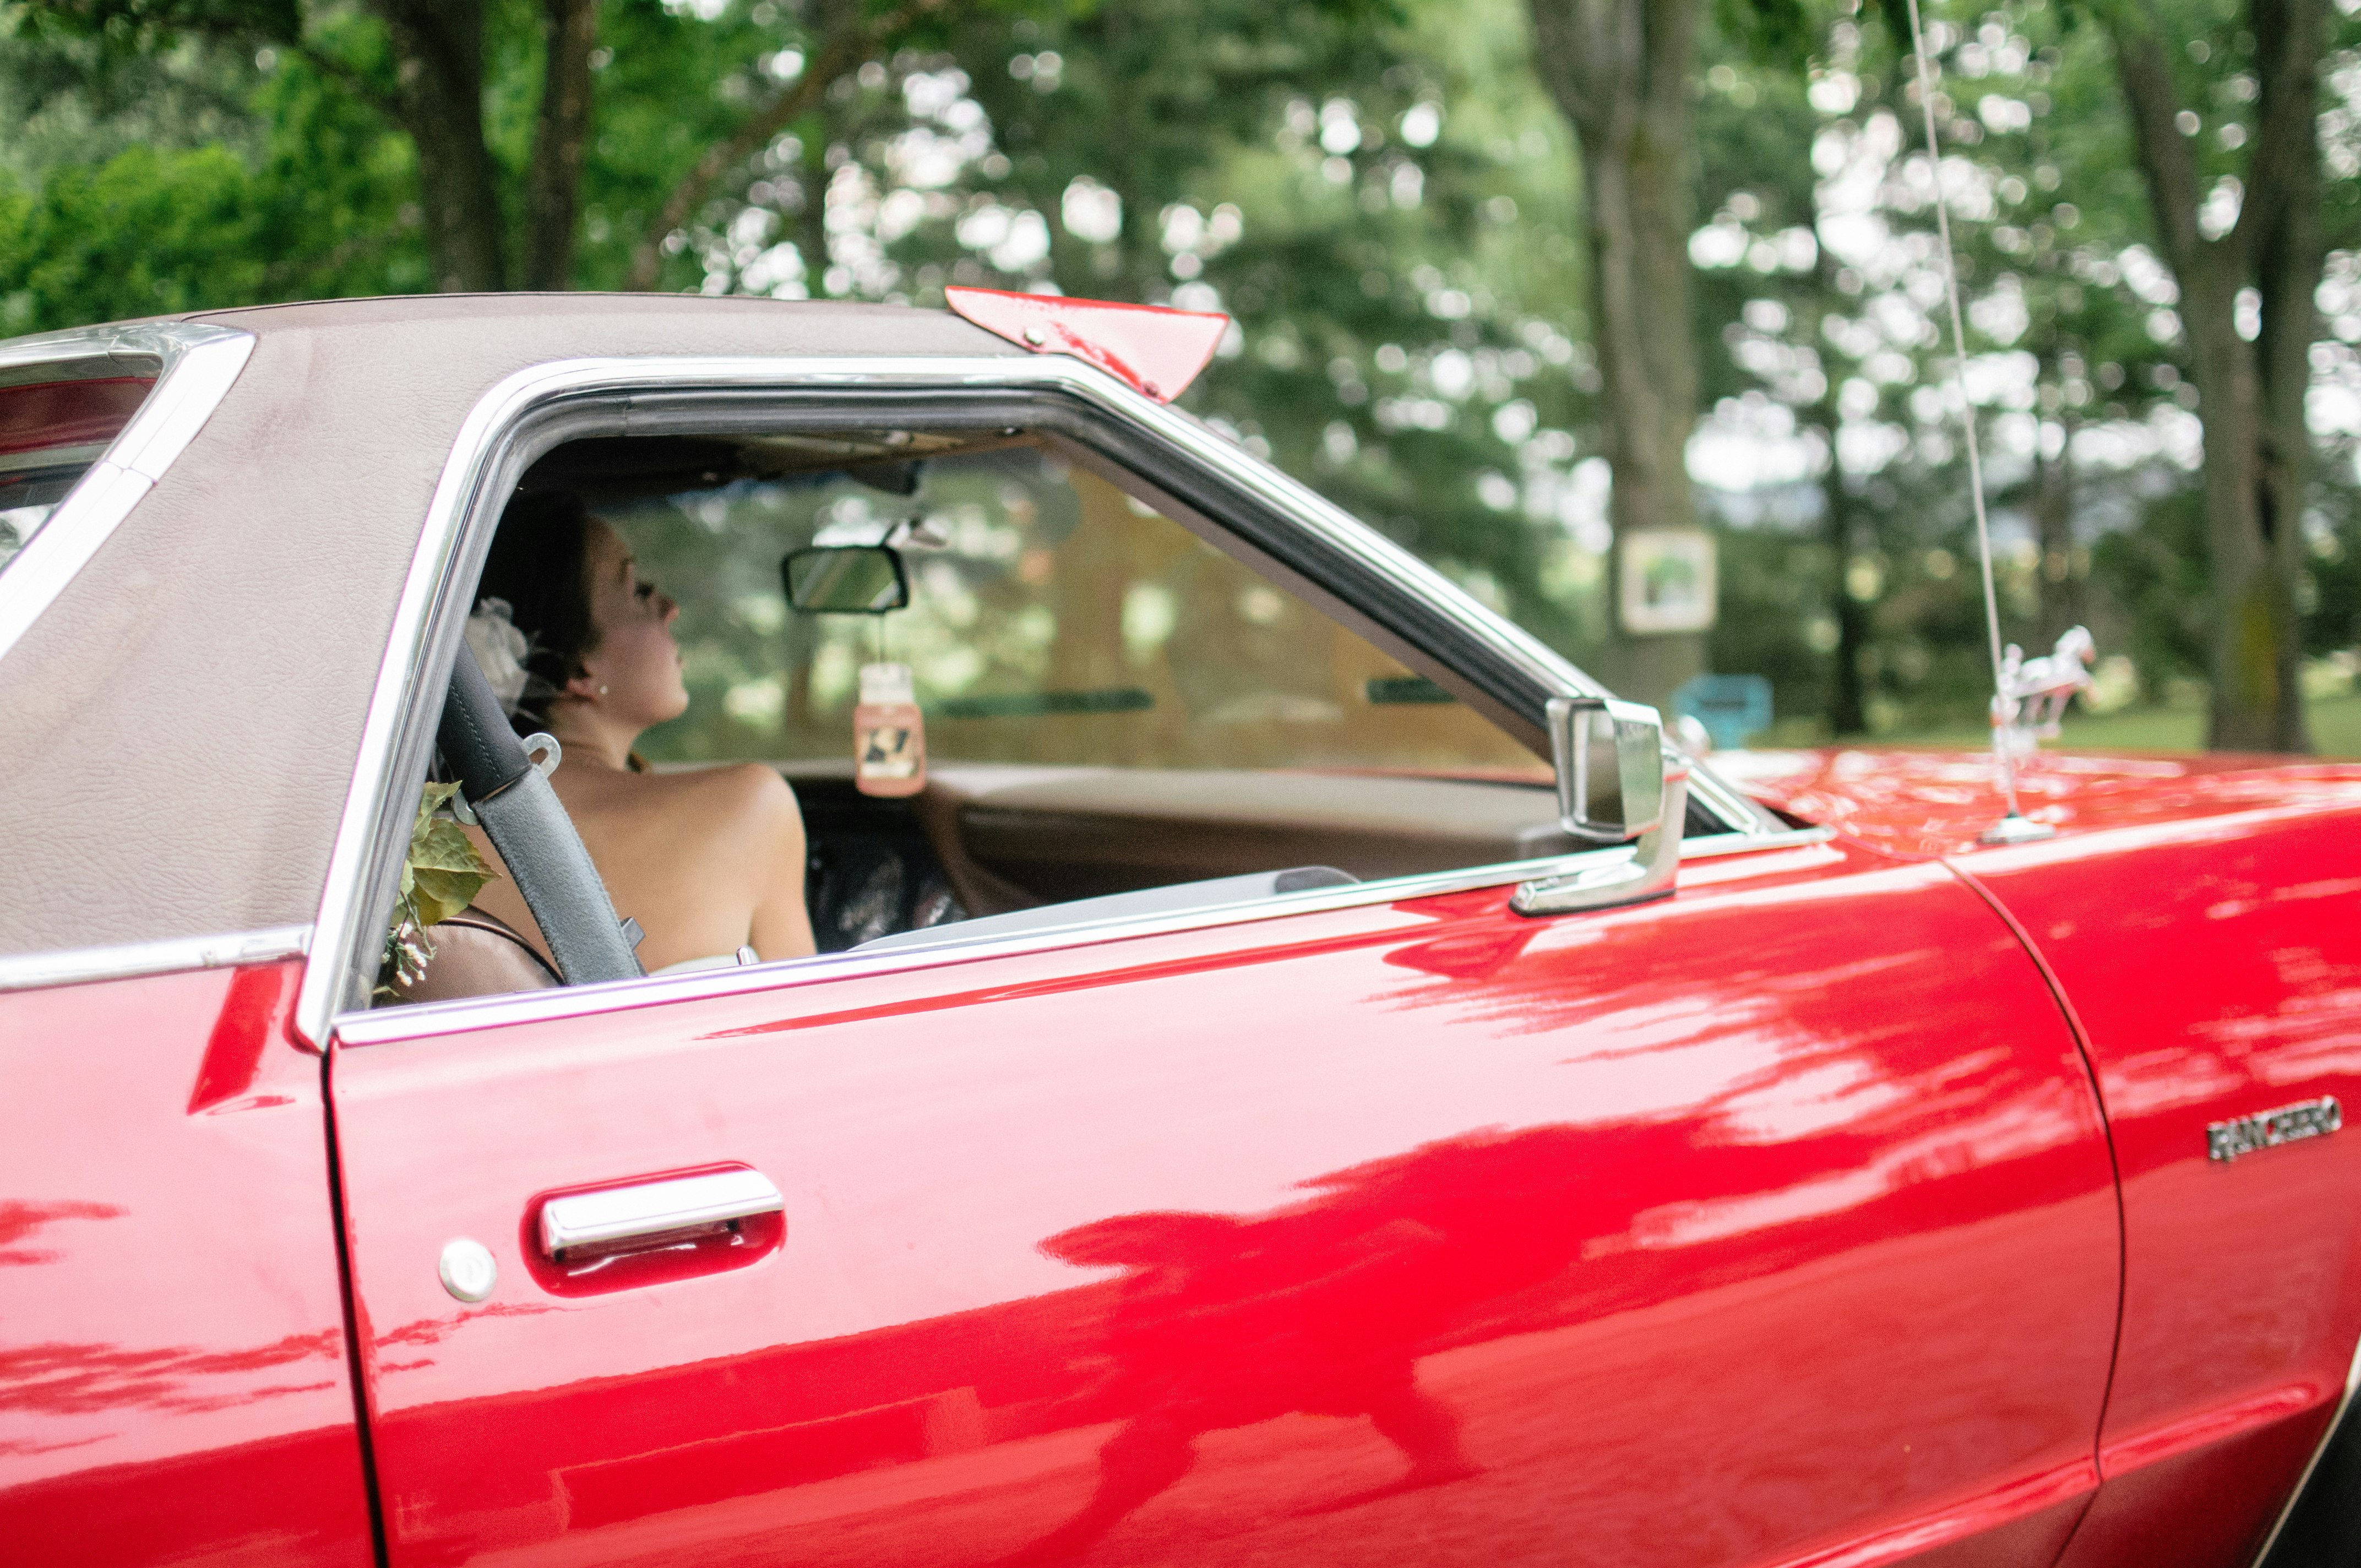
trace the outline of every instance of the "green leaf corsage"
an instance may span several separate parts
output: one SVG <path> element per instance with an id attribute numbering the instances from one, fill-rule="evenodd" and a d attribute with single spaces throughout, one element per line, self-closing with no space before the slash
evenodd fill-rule
<path id="1" fill-rule="evenodd" d="M 446 808 L 458 785 L 429 782 L 423 785 L 402 870 L 398 900 L 383 952 L 378 995 L 393 996 L 422 980 L 434 948 L 425 930 L 467 908 L 482 887 L 498 877 Z"/>

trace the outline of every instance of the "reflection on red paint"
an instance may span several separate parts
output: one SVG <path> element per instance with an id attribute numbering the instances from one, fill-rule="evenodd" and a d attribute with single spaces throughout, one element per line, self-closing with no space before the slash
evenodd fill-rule
<path id="1" fill-rule="evenodd" d="M 11 1560 L 93 1565 L 216 1561 L 265 1549 L 274 1563 L 366 1565 L 371 1554 L 329 1207 L 318 1059 L 293 1047 L 284 1028 L 300 966 L 290 963 L 238 971 L 181 974 L 0 995 L 0 1537 Z"/>
<path id="2" fill-rule="evenodd" d="M 187 1345 L 127 1347 L 120 1344 L 60 1342 L 12 1344 L 0 1349 L 0 1407 L 32 1414 L 79 1415 L 114 1410 L 197 1411 L 232 1409 L 250 1401 L 339 1387 L 333 1374 L 342 1351 L 341 1334 L 325 1330 L 243 1348 L 203 1350 Z M 270 1373 L 275 1380 L 258 1382 L 239 1375 Z"/>
<path id="3" fill-rule="evenodd" d="M 60 1251 L 17 1245 L 36 1238 L 45 1228 L 67 1221 L 113 1219 L 126 1212 L 118 1205 L 85 1201 L 36 1202 L 0 1200 L 0 1266 L 27 1266 L 58 1261 L 63 1255 Z"/>
<path id="4" fill-rule="evenodd" d="M 283 1003 L 290 1002 L 300 971 L 291 966 L 277 965 L 234 970 L 226 997 L 210 1033 L 188 1105 L 190 1114 L 210 1110 L 251 1089 Z M 274 1104 L 289 1103 L 284 1096 L 270 1101 Z"/>
<path id="5" fill-rule="evenodd" d="M 1075 1556 L 1190 1471 L 1201 1437 L 1293 1414 L 1363 1419 L 1402 1455 L 1402 1473 L 1380 1485 L 1320 1501 L 1307 1511 L 1325 1513 L 1475 1477 L 1483 1468 L 1462 1447 L 1460 1420 L 1448 1403 L 1419 1386 L 1416 1360 L 1472 1310 L 1546 1281 L 1572 1263 L 1579 1245 L 1578 1216 L 1565 1212 L 1587 1153 L 1565 1127 L 1462 1139 L 1309 1182 L 1323 1198 L 1257 1219 L 1188 1213 L 1116 1215 L 1047 1239 L 1041 1250 L 1070 1264 L 1126 1270 L 1104 1332 L 1102 1376 L 1069 1398 L 1120 1415 L 1123 1424 L 1099 1451 L 1099 1485 L 1082 1509 L 1008 1561 L 1050 1563 Z"/>
<path id="6" fill-rule="evenodd" d="M 2227 1165 L 2208 1159 L 2207 1124 L 2327 1094 L 2361 1104 L 2361 804 L 2350 769 L 2307 767 L 2268 773 L 2223 772 L 2217 762 L 2171 786 L 2218 809 L 2183 821 L 2136 818 L 2125 802 L 2113 825 L 2094 825 L 2048 848 L 1966 855 L 1958 862 L 2019 920 L 2077 1010 L 2108 1113 L 2122 1176 L 2127 1267 L 2122 1346 L 2101 1450 L 2107 1480 L 2068 1568 L 2131 1561 L 2169 1568 L 2252 1555 L 2328 1419 L 2361 1334 L 2361 1262 L 2345 1222 L 2361 1190 L 2361 1143 L 2349 1133 L 2268 1149 Z"/>
<path id="7" fill-rule="evenodd" d="M 1464 932 L 1398 948 L 1384 955 L 1386 962 L 1439 976 L 1468 980 L 1485 979 L 1514 961 L 1543 929 L 1538 924 L 1527 923 L 1521 927 Z"/>
<path id="8" fill-rule="evenodd" d="M 1894 854 L 1932 856 L 1971 852 L 1999 810 L 1992 760 L 1983 753 L 1833 750 L 1810 752 L 1744 752 L 1716 759 L 1717 769 L 1786 812 Z M 2044 752 L 2024 763 L 2016 781 L 2025 815 L 2068 831 L 2155 825 L 2175 833 L 2202 820 L 2253 811 L 2290 813 L 2348 808 L 2361 802 L 2361 765 L 2330 763 L 2287 767 L 2287 760 L 2224 753 L 2173 757 L 2080 756 Z M 2241 838 L 2242 824 L 2218 825 L 2216 837 Z M 2037 845 L 2026 852 L 2038 860 L 2053 850 Z"/>
<path id="9" fill-rule="evenodd" d="M 2086 1497 L 2117 1300 L 2115 1204 L 2095 1108 L 2057 1006 L 2004 927 L 1946 871 L 1831 851 L 1629 911 L 1535 923 L 1508 914 L 1507 889 L 1225 927 L 338 1053 L 336 1084 L 360 1296 L 372 1320 L 443 1324 L 426 1355 L 379 1360 L 372 1391 L 395 1565 L 471 1558 L 572 1564 L 696 1553 L 826 1564 L 1394 1560 L 1495 1564 L 1565 1561 L 1570 1542 L 1616 1563 L 1772 1563 L 1883 1539 L 2053 1554 Z M 533 1194 L 722 1159 L 763 1169 L 788 1197 L 785 1244 L 765 1266 L 577 1298 L 544 1291 L 522 1256 Z M 507 1312 L 450 1309 L 421 1260 L 453 1234 L 494 1245 Z M 564 1140 L 515 1137 L 525 1106 L 566 1105 Z"/>

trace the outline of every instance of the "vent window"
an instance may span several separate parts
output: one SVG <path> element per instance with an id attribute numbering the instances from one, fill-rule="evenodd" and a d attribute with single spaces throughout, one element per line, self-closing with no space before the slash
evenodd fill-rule
<path id="1" fill-rule="evenodd" d="M 134 417 L 155 384 L 152 377 L 109 375 L 72 378 L 70 366 L 40 367 L 30 373 L 58 377 L 0 387 L 0 570 L 4 568 Z"/>

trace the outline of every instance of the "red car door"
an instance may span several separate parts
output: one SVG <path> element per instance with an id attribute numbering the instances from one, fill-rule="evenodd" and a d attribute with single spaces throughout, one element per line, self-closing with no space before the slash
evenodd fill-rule
<path id="1" fill-rule="evenodd" d="M 1999 917 L 1947 871 L 1819 845 L 1692 861 L 1672 900 L 1536 922 L 1509 913 L 1507 885 L 1065 946 L 840 959 L 347 1018 L 332 1060 L 332 1092 L 368 1401 L 391 1563 L 934 1564 L 1288 1562 L 1657 1565 L 2050 1560 L 2086 1501 L 2116 1315 L 2119 1234 L 2108 1153 L 2083 1064 L 2043 980 Z M 776 1184 L 784 1211 L 631 1252 L 544 1256 L 542 1223 L 552 1198 L 749 1169 Z M 457 1300 L 437 1270 L 455 1240 L 488 1249 L 492 1277 L 459 1269 Z"/>
<path id="2" fill-rule="evenodd" d="M 162 1563 L 364 1568 L 375 1555 L 339 1275 L 318 1058 L 290 1039 L 302 931 L 214 938 L 215 953 L 276 960 L 0 992 L 0 1563 L 108 1568 Z"/>

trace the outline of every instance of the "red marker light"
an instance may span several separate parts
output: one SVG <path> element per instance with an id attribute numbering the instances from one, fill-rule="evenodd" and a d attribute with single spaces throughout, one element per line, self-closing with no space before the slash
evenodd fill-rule
<path id="1" fill-rule="evenodd" d="M 950 309 L 972 323 L 1036 352 L 1070 354 L 1109 372 L 1152 398 L 1170 402 L 1195 378 L 1217 348 L 1231 319 L 1225 314 L 952 286 L 945 291 Z"/>

